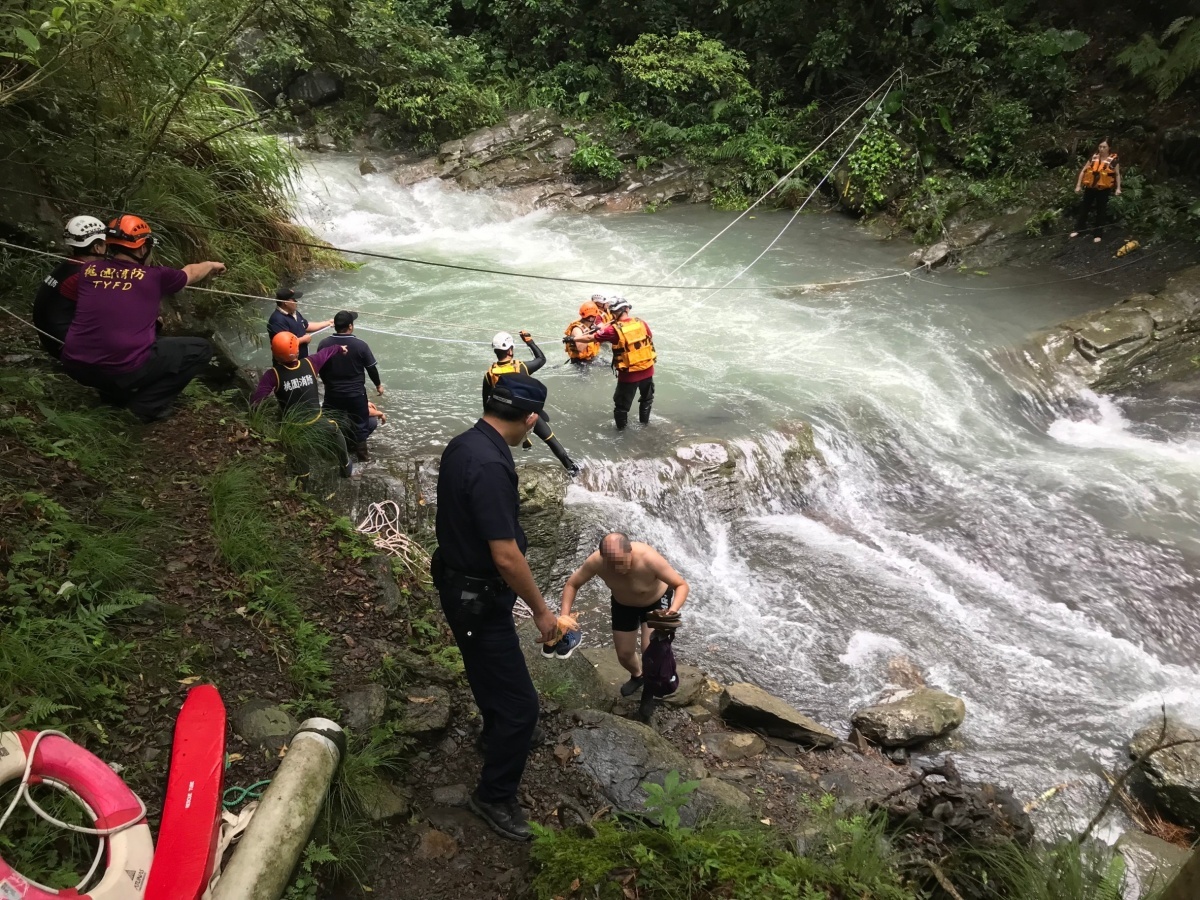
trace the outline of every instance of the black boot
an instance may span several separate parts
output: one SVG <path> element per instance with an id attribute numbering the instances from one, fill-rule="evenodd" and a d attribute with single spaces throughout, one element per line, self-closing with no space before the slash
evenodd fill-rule
<path id="1" fill-rule="evenodd" d="M 643 403 L 639 405 L 639 422 L 644 425 L 648 424 L 650 420 L 651 409 L 652 403 Z"/>
<path id="2" fill-rule="evenodd" d="M 355 445 L 355 453 L 358 461 L 363 462 L 369 461 L 369 455 L 367 442 L 363 441 Z"/>
<path id="3" fill-rule="evenodd" d="M 560 462 L 569 474 L 573 477 L 579 473 L 579 466 L 572 461 L 567 452 L 557 438 L 551 435 L 545 442 L 554 455 Z"/>
<path id="4" fill-rule="evenodd" d="M 506 839 L 517 841 L 528 841 L 533 838 L 525 814 L 515 799 L 506 802 L 490 803 L 479 799 L 475 792 L 468 797 L 468 808 L 482 819 L 495 831 Z"/>
<path id="5" fill-rule="evenodd" d="M 628 420 L 628 411 L 624 410 L 616 409 L 614 411 L 614 421 L 618 430 L 622 430 L 626 428 Z"/>

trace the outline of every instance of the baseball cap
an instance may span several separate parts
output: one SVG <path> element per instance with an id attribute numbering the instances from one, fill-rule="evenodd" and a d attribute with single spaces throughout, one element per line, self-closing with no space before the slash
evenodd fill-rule
<path id="1" fill-rule="evenodd" d="M 303 296 L 302 292 L 289 288 L 279 287 L 275 293 L 276 303 L 286 302 L 294 300 L 298 300 Z"/>
<path id="2" fill-rule="evenodd" d="M 548 393 L 547 389 L 543 383 L 529 375 L 518 373 L 510 373 L 499 376 L 490 398 L 526 412 L 538 413 L 543 410 Z"/>
<path id="3" fill-rule="evenodd" d="M 333 320 L 335 330 L 340 331 L 348 327 L 357 319 L 359 314 L 353 311 L 347 311 L 343 310 L 336 313 Z"/>

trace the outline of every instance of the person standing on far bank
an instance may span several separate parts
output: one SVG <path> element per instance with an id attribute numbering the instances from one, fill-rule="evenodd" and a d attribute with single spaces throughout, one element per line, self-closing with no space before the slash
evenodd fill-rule
<path id="1" fill-rule="evenodd" d="M 298 301 L 304 294 L 289 288 L 279 288 L 276 292 L 276 308 L 268 319 L 267 328 L 269 341 L 273 341 L 277 334 L 290 333 L 295 335 L 299 342 L 299 359 L 306 359 L 309 355 L 309 343 L 316 332 L 333 325 L 333 319 L 310 324 L 298 308 Z"/>
<path id="2" fill-rule="evenodd" d="M 1075 189 L 1076 193 L 1083 193 L 1074 231 L 1069 236 L 1073 239 L 1086 229 L 1089 214 L 1095 209 L 1094 242 L 1099 243 L 1102 239 L 1104 228 L 1107 223 L 1107 205 L 1111 194 L 1122 194 L 1121 173 L 1117 155 L 1111 148 L 1108 140 L 1101 140 L 1096 152 L 1080 171 Z"/>
<path id="3" fill-rule="evenodd" d="M 483 418 L 450 442 L 442 454 L 437 487 L 436 533 L 438 544 L 430 570 L 445 615 L 461 653 L 468 682 L 483 719 L 482 747 L 484 760 L 479 783 L 467 805 L 502 837 L 523 842 L 532 839 L 526 815 L 516 799 L 533 740 L 539 713 L 538 697 L 523 657 L 512 613 L 518 595 L 530 606 L 542 642 L 555 640 L 558 619 L 546 604 L 525 558 L 527 539 L 518 520 L 519 503 L 518 478 L 510 449 L 521 444 L 537 422 L 547 396 L 545 385 L 525 374 L 502 374 L 488 397 Z"/>
<path id="4" fill-rule="evenodd" d="M 318 350 L 324 350 L 332 346 L 346 346 L 348 353 L 332 357 L 320 371 L 319 375 L 325 387 L 324 408 L 341 427 L 348 443 L 353 449 L 359 461 L 368 462 L 367 438 L 371 430 L 369 404 L 364 383 L 364 374 L 372 380 L 378 395 L 383 395 L 385 390 L 380 377 L 376 361 L 369 346 L 353 334 L 358 312 L 338 311 L 333 320 L 334 334 L 321 341 Z"/>

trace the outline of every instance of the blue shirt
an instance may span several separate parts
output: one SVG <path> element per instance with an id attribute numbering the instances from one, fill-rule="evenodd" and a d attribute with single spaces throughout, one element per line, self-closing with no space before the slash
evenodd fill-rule
<path id="1" fill-rule="evenodd" d="M 309 323 L 298 309 L 294 315 L 289 315 L 281 309 L 277 307 L 268 320 L 267 327 L 269 340 L 274 338 L 278 333 L 291 333 L 302 339 L 308 332 Z M 309 343 L 301 343 L 299 347 L 299 358 L 303 359 L 309 356 Z"/>
<path id="2" fill-rule="evenodd" d="M 437 483 L 436 531 L 440 553 L 448 567 L 475 577 L 494 577 L 498 575 L 489 546 L 489 540 L 515 540 L 523 554 L 526 550 L 527 540 L 519 521 L 518 477 L 510 450 L 497 430 L 481 419 L 470 429 L 452 439 L 442 454 Z"/>

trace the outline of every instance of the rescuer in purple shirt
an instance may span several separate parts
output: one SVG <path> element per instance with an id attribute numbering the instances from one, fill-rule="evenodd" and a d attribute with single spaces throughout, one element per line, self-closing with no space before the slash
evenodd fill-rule
<path id="1" fill-rule="evenodd" d="M 213 353 L 212 345 L 202 338 L 158 337 L 155 329 L 163 297 L 226 269 L 221 262 L 200 262 L 177 269 L 148 264 L 155 242 L 150 226 L 138 217 L 126 215 L 109 222 L 107 237 L 110 258 L 87 263 L 79 270 L 77 310 L 66 337 L 61 358 L 67 373 L 81 383 L 97 389 L 106 402 L 125 407 L 146 424 L 168 418 L 173 413 L 172 402 L 207 365 Z"/>

